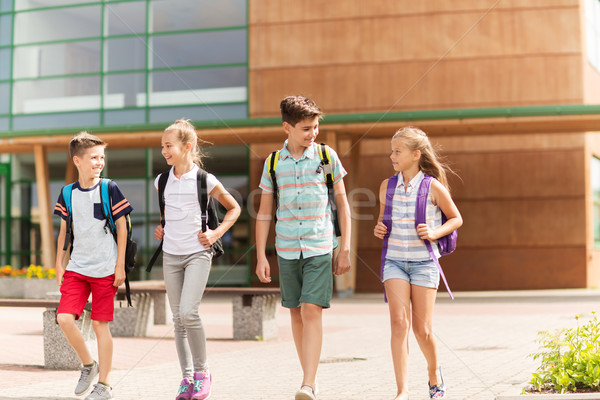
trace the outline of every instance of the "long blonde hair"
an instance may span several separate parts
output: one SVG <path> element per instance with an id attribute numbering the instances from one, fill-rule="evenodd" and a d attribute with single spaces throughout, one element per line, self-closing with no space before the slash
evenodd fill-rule
<path id="1" fill-rule="evenodd" d="M 435 178 L 449 190 L 449 186 L 447 178 L 447 171 L 454 173 L 448 165 L 440 160 L 439 156 L 433 147 L 426 133 L 420 129 L 415 127 L 405 127 L 398 130 L 394 135 L 392 140 L 401 140 L 411 151 L 418 150 L 422 153 L 419 162 L 419 169 L 426 174 Z"/>
<path id="2" fill-rule="evenodd" d="M 173 124 L 166 128 L 164 132 L 175 132 L 178 139 L 184 146 L 189 142 L 192 146 L 191 153 L 192 161 L 202 168 L 203 168 L 203 160 L 204 155 L 199 144 L 200 141 L 203 145 L 208 142 L 200 140 L 194 126 L 190 122 L 190 120 L 182 119 L 178 119 Z"/>

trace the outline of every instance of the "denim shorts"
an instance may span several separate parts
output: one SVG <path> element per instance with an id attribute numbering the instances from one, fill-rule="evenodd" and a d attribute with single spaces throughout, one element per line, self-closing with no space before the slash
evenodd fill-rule
<path id="1" fill-rule="evenodd" d="M 385 261 L 383 275 L 383 282 L 389 279 L 403 279 L 414 285 L 438 289 L 440 278 L 438 268 L 433 260 L 415 261 L 407 261 L 386 259 Z"/>

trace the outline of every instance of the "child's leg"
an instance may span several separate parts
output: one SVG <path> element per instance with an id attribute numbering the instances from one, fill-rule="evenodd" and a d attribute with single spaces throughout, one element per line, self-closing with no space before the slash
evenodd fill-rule
<path id="1" fill-rule="evenodd" d="M 321 352 L 322 344 L 322 307 L 311 303 L 302 303 L 301 308 L 302 328 L 301 355 L 300 359 L 304 375 L 302 385 L 308 385 L 315 389 L 315 380 Z"/>
<path id="2" fill-rule="evenodd" d="M 85 343 L 83 336 L 81 332 L 75 323 L 75 315 L 71 314 L 61 313 L 57 315 L 57 320 L 65 337 L 81 361 L 83 365 L 88 365 L 94 362 L 94 361 Z"/>
<path id="3" fill-rule="evenodd" d="M 296 349 L 301 365 L 302 365 L 302 349 L 303 327 L 301 311 L 301 306 L 296 308 L 290 308 L 291 323 L 292 333 Z"/>
<path id="4" fill-rule="evenodd" d="M 109 321 L 94 321 L 91 322 L 96 335 L 98 348 L 99 381 L 108 384 L 109 382 L 109 376 L 112 366 L 113 342 L 111 333 L 109 327 Z"/>
<path id="5" fill-rule="evenodd" d="M 198 372 L 208 370 L 206 347 L 206 334 L 199 313 L 199 306 L 201 302 L 207 282 L 211 266 L 212 254 L 210 251 L 203 251 L 186 257 L 184 278 L 179 305 L 179 312 L 181 321 L 187 333 L 187 339 L 191 353 L 194 372 Z"/>
<path id="6" fill-rule="evenodd" d="M 441 384 L 438 369 L 438 364 L 436 344 L 432 329 L 432 324 L 434 307 L 437 291 L 436 289 L 416 285 L 412 285 L 412 312 L 413 330 L 420 348 L 428 364 L 429 385 L 436 385 Z"/>
<path id="7" fill-rule="evenodd" d="M 408 335 L 411 323 L 410 318 L 411 287 L 408 281 L 401 279 L 389 279 L 385 281 L 385 288 L 389 306 L 391 327 L 391 344 L 392 356 L 397 387 L 397 399 L 408 393 Z"/>

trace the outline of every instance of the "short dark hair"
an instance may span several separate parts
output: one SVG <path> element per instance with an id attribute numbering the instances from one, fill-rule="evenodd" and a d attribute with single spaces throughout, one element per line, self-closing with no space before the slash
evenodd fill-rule
<path id="1" fill-rule="evenodd" d="M 69 151 L 71 159 L 75 156 L 81 157 L 84 151 L 92 147 L 97 146 L 101 146 L 106 147 L 107 145 L 104 141 L 96 136 L 92 135 L 85 131 L 82 131 L 71 139 L 69 145 Z"/>
<path id="2" fill-rule="evenodd" d="M 299 122 L 305 119 L 317 117 L 322 118 L 323 113 L 313 100 L 310 99 L 303 96 L 288 96 L 281 101 L 280 106 L 282 118 L 282 122 L 286 122 L 293 126 L 294 126 Z"/>

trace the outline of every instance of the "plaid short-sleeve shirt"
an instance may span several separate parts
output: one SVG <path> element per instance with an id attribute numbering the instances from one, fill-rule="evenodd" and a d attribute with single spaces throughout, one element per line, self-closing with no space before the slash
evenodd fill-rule
<path id="1" fill-rule="evenodd" d="M 276 213 L 277 218 L 276 229 L 276 249 L 279 256 L 289 260 L 312 257 L 326 254 L 332 251 L 337 244 L 323 171 L 319 167 L 321 160 L 319 154 L 319 145 L 314 143 L 304 151 L 303 155 L 297 160 L 293 158 L 287 148 L 287 139 L 279 155 L 279 159 L 276 169 L 276 176 L 279 193 L 279 207 Z M 347 173 L 343 167 L 336 152 L 332 148 L 330 152 L 334 179 L 334 184 L 340 181 Z M 273 187 L 269 173 L 269 165 L 265 162 L 259 187 L 263 190 L 272 193 Z"/>

